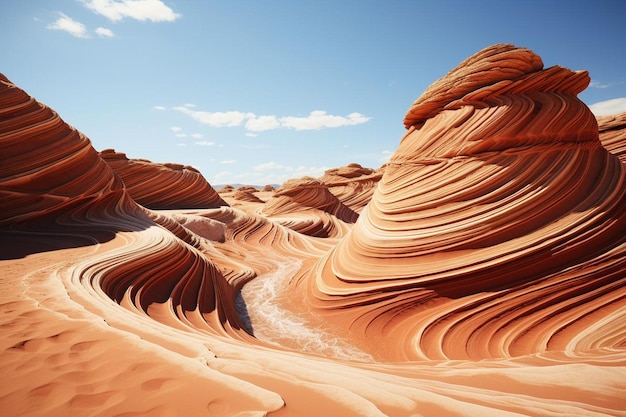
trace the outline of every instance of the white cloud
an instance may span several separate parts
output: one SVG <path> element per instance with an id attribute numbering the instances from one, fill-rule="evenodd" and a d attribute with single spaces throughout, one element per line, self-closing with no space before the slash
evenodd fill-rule
<path id="1" fill-rule="evenodd" d="M 592 79 L 589 85 L 591 87 L 602 89 L 603 89 L 607 88 L 611 86 L 611 84 L 605 83 L 600 82 Z"/>
<path id="2" fill-rule="evenodd" d="M 246 129 L 257 132 L 276 129 L 280 127 L 280 123 L 276 116 L 255 116 L 248 119 L 245 125 Z"/>
<path id="3" fill-rule="evenodd" d="M 161 111 L 167 110 L 166 109 L 164 106 L 156 105 L 152 107 L 154 108 L 153 109 Z"/>
<path id="4" fill-rule="evenodd" d="M 73 36 L 80 38 L 88 38 L 89 36 L 85 25 L 79 22 L 74 20 L 62 13 L 59 13 L 60 17 L 54 22 L 46 26 L 48 29 L 57 30 L 61 30 L 66 32 Z"/>
<path id="5" fill-rule="evenodd" d="M 250 133 L 246 133 L 245 136 L 250 137 L 256 137 L 259 135 L 254 133 L 248 132 Z"/>
<path id="6" fill-rule="evenodd" d="M 190 116 L 199 122 L 214 127 L 229 127 L 240 126 L 249 115 L 238 111 L 218 112 L 212 112 L 198 111 L 190 110 L 188 107 L 182 106 L 172 108 Z"/>
<path id="7" fill-rule="evenodd" d="M 191 103 L 186 103 L 182 106 L 189 108 L 193 108 L 197 106 L 196 105 Z"/>
<path id="8" fill-rule="evenodd" d="M 388 162 L 391 157 L 393 154 L 393 152 L 389 150 L 383 150 L 381 153 L 382 155 L 380 159 L 380 161 L 384 163 Z"/>
<path id="9" fill-rule="evenodd" d="M 231 172 L 227 171 L 222 171 L 214 175 L 214 177 L 215 179 L 219 179 L 233 175 Z"/>
<path id="10" fill-rule="evenodd" d="M 265 163 L 258 165 L 253 168 L 256 171 L 260 171 L 273 170 L 278 168 L 282 166 L 272 161 L 272 162 Z"/>
<path id="11" fill-rule="evenodd" d="M 98 27 L 95 31 L 98 36 L 105 38 L 111 38 L 115 37 L 114 33 L 109 29 L 101 27 Z"/>
<path id="12" fill-rule="evenodd" d="M 325 128 L 335 128 L 345 126 L 356 125 L 364 123 L 372 119 L 359 113 L 352 113 L 345 116 L 338 116 L 329 114 L 325 111 L 317 110 L 304 117 L 288 116 L 279 118 L 274 115 L 267 115 L 259 116 L 250 112 L 231 111 L 223 112 L 212 112 L 191 110 L 189 103 L 185 105 L 172 108 L 188 115 L 201 123 L 214 127 L 235 127 L 244 125 L 246 129 L 252 132 L 258 132 L 282 128 L 286 128 L 298 130 L 317 130 Z M 245 135 L 253 138 L 257 134 L 249 133 Z"/>
<path id="13" fill-rule="evenodd" d="M 92 11 L 109 19 L 114 22 L 119 21 L 127 17 L 141 21 L 148 20 L 154 22 L 170 22 L 178 19 L 181 15 L 175 12 L 160 0 L 81 0 L 84 5 Z"/>
<path id="14" fill-rule="evenodd" d="M 224 160 L 220 161 L 220 164 L 233 164 L 237 162 L 237 160 Z"/>
<path id="15" fill-rule="evenodd" d="M 183 133 L 177 133 L 175 136 L 179 138 L 182 138 L 187 137 L 187 134 Z"/>
<path id="16" fill-rule="evenodd" d="M 215 144 L 214 142 L 208 141 L 196 141 L 195 144 L 201 146 L 214 146 Z"/>
<path id="17" fill-rule="evenodd" d="M 298 130 L 316 130 L 324 128 L 334 128 L 344 126 L 361 124 L 366 122 L 371 119 L 358 113 L 352 113 L 344 117 L 342 116 L 337 116 L 328 114 L 324 111 L 317 110 L 310 113 L 309 116 L 303 117 L 296 117 L 290 116 L 281 118 L 280 120 L 282 127 L 292 128 Z"/>
<path id="18" fill-rule="evenodd" d="M 182 128 L 177 126 L 174 126 L 170 127 L 170 130 L 174 132 L 181 132 L 182 130 Z"/>
<path id="19" fill-rule="evenodd" d="M 590 110 L 597 116 L 602 116 L 618 114 L 626 111 L 626 96 L 621 98 L 617 98 L 596 103 L 589 106 Z"/>
<path id="20" fill-rule="evenodd" d="M 254 166 L 254 171 L 259 172 L 276 171 L 275 175 L 280 176 L 280 178 L 287 179 L 296 176 L 300 177 L 305 176 L 318 177 L 324 174 L 325 171 L 329 169 L 328 167 L 299 166 L 295 168 L 293 166 L 283 165 L 273 161 Z"/>
<path id="21" fill-rule="evenodd" d="M 202 134 L 198 133 L 194 133 L 190 135 L 192 138 L 196 139 L 200 139 L 204 136 Z"/>

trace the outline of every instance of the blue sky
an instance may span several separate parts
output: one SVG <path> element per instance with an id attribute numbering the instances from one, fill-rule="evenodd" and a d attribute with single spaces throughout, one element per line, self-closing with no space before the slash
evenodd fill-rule
<path id="1" fill-rule="evenodd" d="M 61 117 L 87 135 L 96 149 L 114 148 L 133 158 L 143 158 L 158 162 L 176 162 L 197 167 L 212 184 L 241 183 L 264 185 L 306 175 L 319 176 L 326 169 L 354 162 L 376 169 L 396 148 L 404 132 L 402 122 L 405 112 L 425 88 L 470 55 L 493 43 L 511 43 L 532 49 L 543 58 L 545 66 L 557 65 L 590 71 L 593 84 L 579 96 L 587 104 L 608 114 L 626 110 L 626 2 L 620 0 L 428 1 L 318 0 L 314 2 L 221 0 L 5 0 L 0 14 L 1 72 L 34 97 L 55 109 Z"/>

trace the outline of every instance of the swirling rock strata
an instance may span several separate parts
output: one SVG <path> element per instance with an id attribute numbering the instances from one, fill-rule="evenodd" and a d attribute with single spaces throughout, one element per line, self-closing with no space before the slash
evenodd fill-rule
<path id="1" fill-rule="evenodd" d="M 40 103 L 10 82 L 7 78 L 0 74 L 0 153 L 2 160 L 0 167 L 0 226 L 8 226 L 20 223 L 45 222 L 49 225 L 57 223 L 61 229 L 64 223 L 99 221 L 114 216 L 141 216 L 141 212 L 128 197 L 121 181 L 114 176 L 107 164 L 103 162 L 84 135 L 64 122 L 52 109 Z"/>
<path id="2" fill-rule="evenodd" d="M 575 351 L 592 347 L 609 349 L 622 345 L 624 338 L 616 303 L 626 295 L 626 180 L 623 165 L 599 143 L 597 122 L 588 108 L 576 97 L 589 83 L 587 72 L 574 72 L 558 66 L 543 69 L 541 59 L 530 50 L 500 44 L 475 54 L 434 84 L 413 104 L 404 120 L 408 130 L 385 169 L 374 195 L 350 233 L 321 261 L 309 282 L 309 303 L 346 328 L 378 354 L 387 359 L 493 358 L 560 350 Z M 590 317 L 603 317 L 600 327 Z"/>
<path id="3" fill-rule="evenodd" d="M 195 168 L 172 163 L 160 164 L 141 159 L 128 159 L 125 154 L 117 152 L 111 149 L 107 149 L 100 152 L 101 157 L 123 181 L 129 193 L 136 202 L 150 209 L 212 208 L 228 205 Z"/>
<path id="4" fill-rule="evenodd" d="M 319 180 L 326 185 L 331 193 L 337 197 L 341 202 L 353 210 L 358 213 L 367 205 L 375 189 L 376 185 L 382 176 L 383 169 L 376 170 L 362 167 L 360 164 L 353 163 L 346 166 L 327 170 Z"/>
<path id="5" fill-rule="evenodd" d="M 597 118 L 599 129 L 599 138 L 605 148 L 610 152 L 615 155 L 624 163 L 626 163 L 626 112 L 620 114 L 609 116 L 602 116 Z"/>
<path id="6" fill-rule="evenodd" d="M 280 189 L 275 192 L 273 196 L 265 205 L 262 210 L 262 214 L 290 228 L 306 235 L 320 237 L 337 237 L 348 231 L 344 224 L 353 224 L 359 215 L 336 198 L 320 180 L 308 177 L 299 179 L 290 180 L 283 184 Z"/>

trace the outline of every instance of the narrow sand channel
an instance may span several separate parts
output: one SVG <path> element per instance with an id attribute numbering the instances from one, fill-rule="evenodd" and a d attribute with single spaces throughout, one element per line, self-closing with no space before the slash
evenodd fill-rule
<path id="1" fill-rule="evenodd" d="M 258 339 L 276 345 L 288 347 L 301 352 L 335 358 L 363 361 L 369 361 L 373 360 L 370 355 L 356 348 L 340 338 L 321 328 L 312 326 L 305 316 L 296 314 L 280 307 L 280 300 L 288 295 L 285 290 L 289 281 L 301 267 L 302 261 L 297 259 L 289 259 L 278 264 L 276 270 L 259 276 L 244 286 L 241 292 L 254 335 Z"/>

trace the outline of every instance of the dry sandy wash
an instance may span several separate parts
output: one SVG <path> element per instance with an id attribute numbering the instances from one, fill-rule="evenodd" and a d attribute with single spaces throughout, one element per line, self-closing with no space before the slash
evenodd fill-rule
<path id="1" fill-rule="evenodd" d="M 86 137 L 0 74 L 0 408 L 2 416 L 626 416 L 626 214 L 625 115 L 597 119 L 576 96 L 589 84 L 588 73 L 559 67 L 544 68 L 541 58 L 528 49 L 496 44 L 469 58 L 426 90 L 405 116 L 407 132 L 389 162 L 375 171 L 355 164 L 327 171 L 323 177 L 290 180 L 279 189 L 226 188 L 218 193 L 191 167 L 129 159 L 113 150 L 95 151 Z"/>

